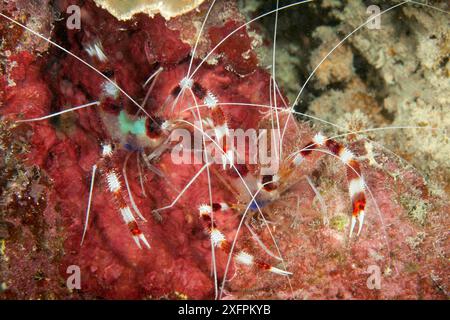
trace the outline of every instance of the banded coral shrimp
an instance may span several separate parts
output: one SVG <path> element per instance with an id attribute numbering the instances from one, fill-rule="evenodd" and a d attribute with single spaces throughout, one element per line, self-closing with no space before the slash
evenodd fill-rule
<path id="1" fill-rule="evenodd" d="M 165 98 L 165 96 L 170 96 L 169 90 L 170 91 L 174 88 L 166 88 L 164 91 L 164 88 L 160 88 L 159 87 L 158 92 L 160 92 L 162 97 Z M 244 202 L 244 205 L 245 203 L 247 207 L 251 207 L 252 205 L 252 204 L 256 206 L 263 203 L 263 201 L 259 200 L 255 202 L 249 201 L 251 202 Z M 227 99 L 223 99 L 223 97 L 218 93 L 214 91 L 213 91 L 219 98 L 220 103 L 223 101 L 227 101 Z M 208 167 L 209 166 L 202 166 L 200 170 L 204 170 L 202 171 L 197 171 L 198 174 L 200 174 L 204 172 Z M 169 224 L 170 222 L 171 221 L 175 221 L 174 216 L 169 217 L 171 218 L 166 218 L 165 221 L 167 221 Z M 306 145 L 307 146 L 311 144 L 307 142 L 309 141 L 304 141 L 305 144 L 302 147 L 302 144 L 299 145 L 297 149 L 300 148 L 301 148 Z M 277 108 L 273 109 L 273 108 L 270 103 L 268 105 L 266 101 L 265 106 L 269 105 L 269 110 L 278 110 Z M 214 90 L 214 86 L 204 86 L 206 87 L 210 90 Z M 220 195 L 220 191 L 215 191 L 214 194 L 215 196 L 219 196 Z M 172 230 L 169 232 L 173 232 L 173 230 L 180 230 L 176 228 L 173 227 L 166 230 Z M 146 282 L 145 279 L 149 280 L 144 276 L 144 277 L 139 280 L 141 282 Z M 205 198 L 202 203 L 208 203 L 208 197 L 205 197 Z M 275 204 L 277 203 L 277 199 L 274 199 L 269 202 L 274 202 L 270 204 Z M 177 81 L 183 77 L 183 73 L 181 73 L 181 77 L 176 77 L 177 79 Z M 203 79 L 202 77 L 198 77 L 201 79 L 197 81 L 200 81 L 201 83 Z M 211 188 L 211 183 L 208 183 L 208 188 Z M 267 81 L 266 79 L 265 83 L 266 85 L 271 81 Z M 229 203 L 233 203 L 234 201 L 232 198 L 230 202 L 229 200 Z M 244 261 L 248 261 L 249 257 L 247 255 L 246 257 L 247 260 Z M 254 85 L 253 87 L 253 90 L 257 90 Z M 191 178 L 189 177 L 187 179 L 189 182 Z M 207 207 L 202 207 L 203 209 L 207 209 Z M 183 206 L 182 204 L 178 203 L 178 205 Z M 214 206 L 210 205 L 210 209 Z M 118 234 L 118 238 L 120 238 L 120 234 Z M 258 172 L 255 172 L 256 175 L 258 175 Z M 251 80 L 247 79 L 245 80 L 251 82 L 249 81 Z M 193 188 L 189 191 L 193 191 L 191 190 L 196 188 Z M 220 220 L 220 214 L 218 214 Z M 224 233 L 227 233 L 225 229 Z M 116 243 L 114 244 L 117 244 L 119 246 L 121 245 Z M 235 79 L 233 79 L 236 81 L 239 81 Z M 192 208 L 192 206 L 190 206 L 191 210 Z M 200 252 L 202 251 L 198 250 L 196 250 Z M 270 279 L 273 281 L 273 280 L 271 277 Z M 163 78 L 160 80 L 163 81 Z M 276 87 L 274 84 L 273 87 Z M 189 206 L 184 205 L 187 207 L 189 207 Z M 289 241 L 285 242 L 288 243 L 289 243 Z M 263 99 L 265 100 L 267 101 L 267 99 Z M 194 211 L 198 211 L 196 210 L 194 209 Z M 216 90 L 219 91 L 220 93 L 220 90 Z M 205 211 L 209 212 L 208 210 Z M 108 217 L 112 217 L 112 214 L 111 216 Z M 183 290 L 178 289 L 181 291 Z M 156 87 L 155 90 L 157 90 Z M 196 208 L 196 206 L 193 207 Z M 245 215 L 246 214 L 242 215 L 245 216 Z M 146 256 L 147 258 L 149 257 L 147 256 Z M 160 270 L 159 270 L 160 272 L 162 271 Z M 178 279 L 177 279 L 178 281 L 180 280 Z M 162 74 L 161 77 L 163 76 Z M 276 100 L 278 99 L 273 99 Z M 241 100 L 244 101 L 246 100 Z M 305 151 L 307 150 L 302 150 Z M 163 162 L 165 161 L 160 161 Z M 211 205 L 211 200 L 210 203 Z M 225 276 L 224 279 L 226 278 Z"/>

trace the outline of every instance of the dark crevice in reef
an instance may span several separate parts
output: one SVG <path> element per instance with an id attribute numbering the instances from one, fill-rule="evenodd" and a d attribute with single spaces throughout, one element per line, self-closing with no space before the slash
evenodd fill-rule
<path id="1" fill-rule="evenodd" d="M 319 3 L 309 3 L 297 5 L 287 9 L 279 10 L 277 31 L 278 37 L 287 40 L 298 41 L 300 36 L 306 36 L 310 37 L 315 28 L 326 23 L 326 24 L 334 26 L 338 24 L 338 20 L 330 21 L 327 11 L 323 11 L 323 8 L 319 8 Z M 259 22 L 270 35 L 274 35 L 275 15 L 274 13 L 263 18 Z M 276 3 L 273 1 L 262 1 L 260 6 L 253 16 L 258 16 L 260 15 L 276 9 Z M 298 2 L 299 1 L 288 0 L 290 1 L 280 1 L 279 6 L 282 7 Z M 301 26 L 299 30 L 299 21 Z"/>
<path id="2" fill-rule="evenodd" d="M 368 89 L 373 95 L 378 105 L 383 106 L 384 100 L 388 94 L 385 82 L 379 73 L 374 66 L 369 63 L 359 51 L 356 47 L 352 47 L 353 59 L 353 65 L 355 73 L 361 78 L 363 82 L 367 85 Z M 382 115 L 387 119 L 391 119 L 392 115 L 387 114 L 386 110 L 381 111 L 386 113 Z"/>

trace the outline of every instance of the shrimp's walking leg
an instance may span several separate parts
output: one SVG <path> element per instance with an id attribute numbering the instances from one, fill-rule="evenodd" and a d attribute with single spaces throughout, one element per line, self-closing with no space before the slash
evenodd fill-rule
<path id="1" fill-rule="evenodd" d="M 224 203 L 213 203 L 212 207 L 208 205 L 200 205 L 199 210 L 200 218 L 204 226 L 205 230 L 210 236 L 213 244 L 227 254 L 229 254 L 231 250 L 231 245 L 224 235 L 217 227 L 211 218 L 211 213 L 214 211 L 225 211 L 229 209 L 228 205 Z M 266 271 L 285 276 L 291 275 L 292 273 L 272 266 L 264 261 L 257 259 L 250 254 L 242 250 L 241 250 L 234 254 L 234 260 L 238 263 L 250 266 L 255 266 L 260 269 Z"/>
<path id="2" fill-rule="evenodd" d="M 114 168 L 112 161 L 113 150 L 111 144 L 104 144 L 102 147 L 102 158 L 100 164 L 100 169 L 104 177 L 108 187 L 108 189 L 113 195 L 115 202 L 118 207 L 124 221 L 127 225 L 132 236 L 137 245 L 141 250 L 141 241 L 147 248 L 151 248 L 146 238 L 140 230 L 136 221 L 130 208 L 126 203 L 121 186 L 119 175 Z"/>
<path id="3" fill-rule="evenodd" d="M 293 159 L 294 165 L 299 165 L 302 161 L 305 158 L 313 151 L 325 147 L 333 155 L 337 157 L 346 165 L 347 177 L 349 192 L 352 203 L 352 215 L 350 233 L 351 238 L 357 221 L 359 223 L 357 236 L 360 234 L 364 221 L 366 201 L 365 191 L 365 183 L 361 173 L 360 163 L 355 158 L 354 154 L 342 144 L 332 139 L 329 139 L 319 133 L 314 136 L 313 141 L 309 143 L 302 149 L 297 154 Z"/>

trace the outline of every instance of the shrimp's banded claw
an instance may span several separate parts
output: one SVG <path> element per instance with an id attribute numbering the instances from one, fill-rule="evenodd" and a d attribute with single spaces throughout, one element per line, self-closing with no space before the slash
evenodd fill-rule
<path id="1" fill-rule="evenodd" d="M 359 236 L 360 233 L 362 229 L 364 219 L 364 215 L 365 215 L 364 211 L 361 211 L 360 213 L 356 215 L 352 215 L 351 223 L 351 227 L 349 236 L 351 239 L 353 232 L 354 228 L 356 224 L 357 219 L 359 223 L 359 224 L 357 236 Z"/>
<path id="2" fill-rule="evenodd" d="M 272 266 L 264 262 L 259 260 L 255 260 L 253 256 L 248 253 L 244 251 L 241 251 L 235 255 L 235 261 L 238 263 L 243 264 L 248 266 L 257 265 L 258 268 L 264 270 L 274 273 L 279 275 L 288 276 L 292 275 L 292 272 L 286 271 Z"/>
<path id="3" fill-rule="evenodd" d="M 355 160 L 351 160 L 348 162 L 349 168 L 347 172 L 347 176 L 349 181 L 349 191 L 352 203 L 352 215 L 350 231 L 349 237 L 352 238 L 353 232 L 357 220 L 359 225 L 358 228 L 357 236 L 359 236 L 363 225 L 365 214 L 366 199 L 364 191 L 365 189 L 365 184 L 364 180 L 361 175 L 359 165 Z"/>
<path id="4" fill-rule="evenodd" d="M 350 193 L 354 192 L 354 195 L 352 195 L 352 208 L 353 206 L 350 232 L 349 236 L 351 239 L 357 220 L 359 225 L 357 235 L 358 237 L 362 229 L 363 224 L 365 215 L 365 207 L 366 201 L 364 193 L 364 183 L 361 177 L 351 182 Z M 352 185 L 353 182 L 353 187 Z"/>
<path id="5" fill-rule="evenodd" d="M 217 211 L 224 211 L 229 209 L 230 207 L 223 203 L 215 203 L 212 207 L 206 204 L 200 205 L 198 209 L 200 217 L 204 225 L 205 230 L 210 236 L 213 245 L 221 249 L 225 254 L 232 254 L 232 246 L 225 236 L 217 227 L 211 218 L 211 213 Z M 292 273 L 275 267 L 261 260 L 253 258 L 254 256 L 244 251 L 240 251 L 233 255 L 235 262 L 251 267 L 255 265 L 258 269 L 271 272 L 279 275 L 286 276 L 292 275 Z"/>
<path id="6" fill-rule="evenodd" d="M 296 166 L 301 164 L 304 157 L 307 157 L 312 151 L 316 150 L 320 151 L 324 147 L 334 156 L 341 160 L 342 163 L 346 166 L 348 186 L 350 196 L 352 204 L 352 216 L 349 236 L 351 239 L 357 220 L 359 225 L 357 235 L 359 236 L 364 222 L 366 201 L 365 192 L 365 184 L 359 163 L 352 152 L 334 139 L 328 138 L 320 133 L 317 133 L 311 142 L 307 144 L 303 149 L 298 152 L 296 156 L 292 161 Z"/>
<path id="7" fill-rule="evenodd" d="M 151 248 L 149 243 L 146 238 L 142 233 L 132 212 L 130 207 L 128 206 L 122 193 L 122 188 L 120 176 L 114 168 L 112 159 L 114 154 L 113 145 L 109 143 L 104 143 L 102 146 L 102 157 L 99 166 L 108 187 L 108 191 L 112 194 L 115 203 L 119 210 L 123 220 L 128 227 L 132 237 L 139 249 L 142 249 L 142 244 L 149 249 Z"/>
<path id="8" fill-rule="evenodd" d="M 144 244 L 147 249 L 151 249 L 150 245 L 147 240 L 147 239 L 142 232 L 138 229 L 136 233 L 133 233 L 133 239 L 136 244 L 139 248 L 140 249 L 142 249 L 141 242 L 141 240 L 143 244 Z"/>
<path id="9" fill-rule="evenodd" d="M 135 220 L 129 207 L 125 207 L 120 209 L 123 219 L 128 226 L 131 234 L 136 244 L 139 248 L 140 249 L 142 249 L 141 242 L 149 249 L 150 249 L 150 245 L 145 237 L 142 233 L 137 224 L 136 220 Z"/>

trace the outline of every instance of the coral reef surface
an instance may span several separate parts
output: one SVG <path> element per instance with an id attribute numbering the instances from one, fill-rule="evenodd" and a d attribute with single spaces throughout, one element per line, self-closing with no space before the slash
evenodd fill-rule
<path id="1" fill-rule="evenodd" d="M 450 183 L 448 128 L 449 46 L 447 5 L 436 1 L 428 5 L 406 4 L 383 14 L 379 30 L 362 27 L 339 46 L 335 45 L 369 18 L 363 1 L 318 1 L 283 9 L 276 20 L 274 13 L 247 26 L 246 22 L 276 8 L 276 1 L 216 1 L 203 26 L 211 1 L 191 1 L 175 11 L 169 1 L 166 9 L 137 10 L 143 1 L 126 2 L 130 8 L 111 9 L 116 1 L 36 1 L 1 1 L 0 50 L 0 299 L 197 299 L 230 298 L 257 299 L 448 299 Z M 349 195 L 345 164 L 337 159 L 317 151 L 281 182 L 287 185 L 275 198 L 253 201 L 235 171 L 221 165 L 175 164 L 170 145 L 151 159 L 156 149 L 130 137 L 124 130 L 139 132 L 143 111 L 157 120 L 166 119 L 194 134 L 195 130 L 187 123 L 210 116 L 206 91 L 213 92 L 222 113 L 214 119 L 225 119 L 229 129 L 271 129 L 274 124 L 286 124 L 282 163 L 287 163 L 291 153 L 304 147 L 320 131 L 348 146 L 360 164 L 366 185 L 367 206 L 361 235 L 350 238 L 352 203 Z M 231 209 L 214 214 L 214 224 L 231 243 L 236 235 L 236 247 L 280 270 L 288 270 L 292 275 L 286 276 L 232 262 L 228 268 L 228 253 L 218 249 L 211 250 L 212 241 L 199 216 L 199 206 L 211 201 L 228 204 Z M 138 248 L 120 214 L 119 203 L 110 190 L 116 185 L 105 177 L 102 147 L 109 141 L 114 146 L 112 163 L 129 207 L 137 208 L 144 218 L 137 221 L 151 248 Z M 69 29 L 67 25 L 69 5 L 80 7 L 81 29 Z M 248 164 L 235 170 L 251 185 L 261 166 Z M 39 121 L 25 121 L 97 101 L 99 105 L 87 107 Z M 67 283 L 73 265 L 79 268 L 81 281 L 79 289 Z M 192 93 L 177 94 L 186 74 L 193 75 Z M 82 246 L 82 240 L 91 186 L 93 190 L 90 217 Z M 159 131 L 151 124 L 143 129 L 148 136 Z M 92 185 L 92 167 L 97 164 L 100 168 Z M 275 55 L 273 37 L 275 21 L 278 28 Z M 305 80 L 308 84 L 297 102 L 296 97 Z M 292 117 L 288 103 L 298 102 Z M 136 115 L 131 121 L 120 119 L 123 114 Z M 400 3 L 395 1 L 381 7 L 381 11 Z M 414 128 L 376 130 L 385 126 Z M 107 95 L 115 95 L 114 101 L 102 100 Z M 26 26 L 27 30 L 6 17 Z"/>

